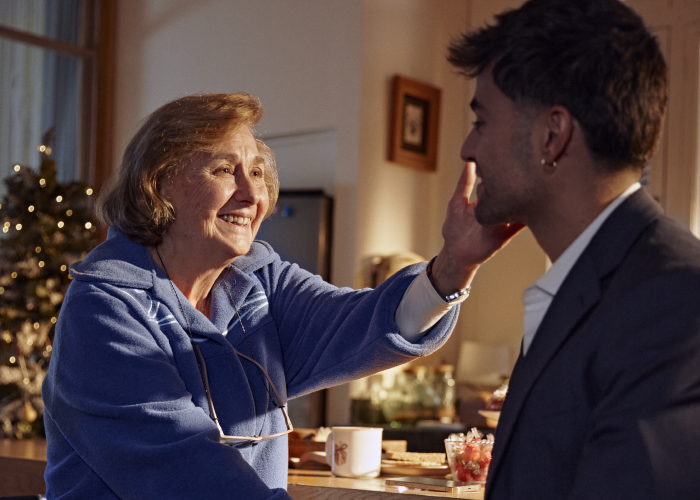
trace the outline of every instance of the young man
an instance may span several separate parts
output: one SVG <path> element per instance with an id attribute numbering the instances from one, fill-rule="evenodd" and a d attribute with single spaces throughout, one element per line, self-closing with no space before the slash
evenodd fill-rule
<path id="1" fill-rule="evenodd" d="M 700 493 L 700 342 L 700 242 L 686 230 L 662 215 L 661 208 L 638 182 L 658 139 L 667 100 L 666 66 L 657 42 L 634 12 L 618 0 L 532 0 L 498 17 L 495 24 L 464 36 L 451 46 L 449 60 L 469 77 L 476 77 L 476 91 L 471 105 L 478 119 L 462 147 L 463 160 L 474 163 L 482 182 L 477 188 L 476 220 L 485 225 L 525 223 L 554 264 L 525 294 L 524 340 L 500 419 L 485 499 L 625 499 L 696 498 Z"/>

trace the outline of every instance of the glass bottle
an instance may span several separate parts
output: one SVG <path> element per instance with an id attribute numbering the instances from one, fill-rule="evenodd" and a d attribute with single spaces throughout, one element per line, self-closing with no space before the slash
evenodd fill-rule
<path id="1" fill-rule="evenodd" d="M 455 408 L 456 392 L 456 383 L 453 378 L 454 366 L 445 364 L 446 365 L 439 365 L 436 369 L 438 375 L 440 396 L 441 394 L 440 403 L 438 409 L 438 417 L 441 423 L 449 424 L 453 422 L 456 412 Z"/>

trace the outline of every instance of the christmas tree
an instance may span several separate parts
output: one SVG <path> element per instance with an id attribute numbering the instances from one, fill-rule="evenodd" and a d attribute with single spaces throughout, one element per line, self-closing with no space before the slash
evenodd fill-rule
<path id="1" fill-rule="evenodd" d="M 4 180 L 8 192 L 0 202 L 0 334 L 0 436 L 19 438 L 43 437 L 43 406 L 41 398 L 41 386 L 51 356 L 53 332 L 60 307 L 71 279 L 68 269 L 73 262 L 83 259 L 88 251 L 96 244 L 98 235 L 93 216 L 93 189 L 80 182 L 61 183 L 57 181 L 55 163 L 51 158 L 50 146 L 40 146 L 41 164 L 38 173 L 31 168 L 19 165 L 14 166 L 15 173 Z"/>

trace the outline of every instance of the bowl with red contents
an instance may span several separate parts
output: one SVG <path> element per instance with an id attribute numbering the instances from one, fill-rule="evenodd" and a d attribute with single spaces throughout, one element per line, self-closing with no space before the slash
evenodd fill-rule
<path id="1" fill-rule="evenodd" d="M 475 428 L 465 434 L 451 434 L 445 441 L 447 460 L 454 480 L 471 483 L 485 483 L 491 459 L 491 454 L 494 442 L 494 436 L 489 433 L 486 437 Z"/>

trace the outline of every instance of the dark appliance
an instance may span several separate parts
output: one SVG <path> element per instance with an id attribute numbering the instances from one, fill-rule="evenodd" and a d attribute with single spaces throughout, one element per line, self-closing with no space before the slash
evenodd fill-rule
<path id="1" fill-rule="evenodd" d="M 281 190 L 273 215 L 262 223 L 257 238 L 270 244 L 283 260 L 295 263 L 305 270 L 319 275 L 326 281 L 330 281 L 330 264 L 332 229 L 332 212 L 333 200 L 321 190 Z M 294 426 L 302 428 L 316 428 L 325 424 L 325 391 L 318 391 L 289 401 L 288 411 Z"/>

